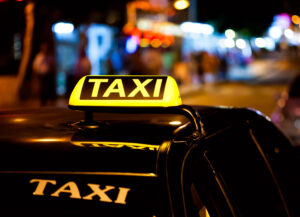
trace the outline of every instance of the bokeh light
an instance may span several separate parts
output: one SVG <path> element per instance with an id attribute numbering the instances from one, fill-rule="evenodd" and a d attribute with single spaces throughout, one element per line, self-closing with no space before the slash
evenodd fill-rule
<path id="1" fill-rule="evenodd" d="M 225 36 L 228 38 L 235 38 L 236 34 L 234 30 L 231 29 L 227 29 L 225 32 Z"/>
<path id="2" fill-rule="evenodd" d="M 300 17 L 297 15 L 293 15 L 292 18 L 292 22 L 297 25 L 299 25 L 300 23 Z"/>
<path id="3" fill-rule="evenodd" d="M 189 1 L 187 0 L 178 0 L 174 2 L 174 8 L 178 10 L 183 10 L 189 7 Z"/>

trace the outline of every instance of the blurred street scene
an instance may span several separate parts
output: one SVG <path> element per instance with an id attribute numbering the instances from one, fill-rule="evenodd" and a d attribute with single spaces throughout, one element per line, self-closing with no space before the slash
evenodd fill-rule
<path id="1" fill-rule="evenodd" d="M 1 25 L 5 30 L 0 39 L 0 89 L 1 93 L 0 108 L 5 109 L 47 106 L 67 106 L 69 96 L 76 82 L 84 75 L 134 75 L 138 74 L 155 75 L 171 75 L 178 81 L 184 104 L 246 107 L 257 109 L 270 117 L 278 106 L 278 102 L 287 92 L 292 81 L 300 72 L 300 17 L 289 7 L 282 7 L 282 2 L 276 2 L 280 10 L 269 8 L 267 15 L 266 8 L 257 11 L 260 20 L 249 19 L 247 23 L 244 17 L 239 24 L 237 18 L 234 22 L 222 14 L 218 10 L 204 13 L 205 4 L 195 0 L 153 0 L 127 1 L 115 0 L 111 2 L 99 3 L 89 1 L 85 3 L 72 3 L 72 10 L 69 1 L 28 1 L 0 0 L 0 9 Z M 232 13 L 232 9 L 223 3 L 225 13 Z M 259 21 L 254 26 L 253 21 Z"/>

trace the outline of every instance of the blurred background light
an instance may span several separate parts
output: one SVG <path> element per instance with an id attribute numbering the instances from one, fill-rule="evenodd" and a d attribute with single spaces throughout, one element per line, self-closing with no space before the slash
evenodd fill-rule
<path id="1" fill-rule="evenodd" d="M 225 32 L 225 36 L 228 38 L 235 38 L 236 34 L 234 30 L 231 29 L 227 29 Z"/>
<path id="2" fill-rule="evenodd" d="M 176 0 L 173 5 L 174 5 L 174 8 L 178 10 L 183 10 L 189 7 L 190 4 L 188 0 Z"/>
<path id="3" fill-rule="evenodd" d="M 300 17 L 297 15 L 293 15 L 292 18 L 291 18 L 293 23 L 297 25 L 299 25 L 300 23 Z"/>
<path id="4" fill-rule="evenodd" d="M 266 44 L 265 47 L 267 49 L 270 51 L 274 51 L 276 47 L 276 45 L 274 39 L 273 39 L 269 37 L 265 37 L 264 39 Z"/>
<path id="5" fill-rule="evenodd" d="M 142 38 L 139 45 L 141 46 L 139 47 L 144 47 L 144 48 L 149 46 L 150 42 L 151 41 L 147 38 Z"/>
<path id="6" fill-rule="evenodd" d="M 138 42 L 134 37 L 130 37 L 126 40 L 126 44 L 125 46 L 126 52 L 130 54 L 135 53 L 138 47 Z"/>
<path id="7" fill-rule="evenodd" d="M 183 22 L 180 26 L 181 30 L 186 33 L 198 33 L 207 35 L 211 35 L 214 31 L 214 27 L 212 25 L 200 23 L 192 22 Z"/>
<path id="8" fill-rule="evenodd" d="M 263 38 L 259 38 L 261 37 L 257 38 L 256 38 L 254 42 L 255 42 L 255 45 L 259 48 L 265 48 L 266 46 L 266 40 Z"/>
<path id="9" fill-rule="evenodd" d="M 282 35 L 282 31 L 280 27 L 276 26 L 273 26 L 269 28 L 268 33 L 271 38 L 275 39 L 279 39 Z"/>
<path id="10" fill-rule="evenodd" d="M 240 49 L 244 49 L 246 46 L 246 41 L 243 39 L 237 39 L 236 42 L 236 46 Z"/>
<path id="11" fill-rule="evenodd" d="M 284 13 L 276 15 L 275 15 L 273 19 L 273 24 L 272 24 L 273 26 L 277 26 L 283 29 L 289 28 L 291 24 L 291 18 L 288 14 Z"/>
<path id="12" fill-rule="evenodd" d="M 229 38 L 226 38 L 224 41 L 224 43 L 225 47 L 230 48 L 231 48 L 235 47 L 235 43 L 233 39 Z"/>
<path id="13" fill-rule="evenodd" d="M 57 34 L 69 34 L 73 32 L 74 30 L 74 25 L 71 23 L 62 22 L 58 22 L 58 23 L 53 24 L 52 29 L 53 32 Z"/>
<path id="14" fill-rule="evenodd" d="M 162 43 L 161 40 L 160 40 L 156 38 L 152 40 L 151 43 L 150 43 L 153 48 L 157 48 L 160 47 Z"/>
<path id="15" fill-rule="evenodd" d="M 108 26 L 100 24 L 95 23 L 91 23 L 93 24 L 90 24 L 86 32 L 88 39 L 87 52 L 89 60 L 90 59 L 92 67 L 91 74 L 94 75 L 98 75 L 106 73 L 103 69 L 105 59 L 107 58 L 108 54 L 111 49 L 113 45 L 113 29 Z"/>
<path id="16" fill-rule="evenodd" d="M 202 33 L 207 35 L 211 35 L 214 31 L 214 30 L 213 26 L 212 26 L 208 24 L 202 24 Z"/>
<path id="17" fill-rule="evenodd" d="M 294 32 L 290 29 L 285 29 L 284 32 L 285 37 L 289 39 L 292 39 L 294 36 Z"/>

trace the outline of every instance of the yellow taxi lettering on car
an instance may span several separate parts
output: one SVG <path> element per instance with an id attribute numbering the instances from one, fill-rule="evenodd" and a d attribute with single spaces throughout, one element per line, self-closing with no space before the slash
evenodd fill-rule
<path id="1" fill-rule="evenodd" d="M 64 184 L 49 195 L 46 195 L 45 192 L 46 187 L 50 185 L 47 184 L 56 185 L 56 180 L 36 179 L 32 179 L 31 178 L 30 183 L 38 183 L 33 193 L 33 195 L 38 196 L 42 196 L 61 197 L 69 194 L 69 198 L 75 199 L 92 200 L 99 197 L 99 201 L 104 202 L 122 204 L 126 204 L 127 195 L 130 190 L 130 188 L 120 187 L 117 188 L 114 186 L 107 185 L 102 188 L 99 184 L 97 184 L 87 183 L 87 187 L 88 185 L 90 191 L 87 195 L 83 196 L 81 196 L 80 190 L 78 186 L 75 182 L 71 181 L 68 182 Z M 117 190 L 117 195 L 115 198 L 111 198 L 107 193 L 113 190 Z"/>
<path id="2" fill-rule="evenodd" d="M 50 195 L 53 197 L 59 197 L 60 195 L 60 193 L 68 193 L 70 194 L 70 198 L 80 199 L 81 198 L 79 190 L 75 182 L 69 181 L 71 182 L 68 182 L 62 186 L 57 190 L 53 193 Z"/>
<path id="3" fill-rule="evenodd" d="M 32 179 L 31 178 L 30 183 L 33 183 L 38 182 L 38 184 L 34 192 L 33 191 L 33 195 L 39 195 L 43 196 L 44 194 L 44 190 L 47 184 L 49 183 L 53 185 L 56 185 L 56 181 L 55 180 L 51 180 L 37 179 Z"/>
<path id="4" fill-rule="evenodd" d="M 71 141 L 73 145 L 86 148 L 126 148 L 144 150 L 144 149 L 151 150 L 157 150 L 159 149 L 159 145 L 146 144 L 136 143 L 120 142 L 116 142 L 110 141 L 112 142 L 100 141 Z"/>
<path id="5" fill-rule="evenodd" d="M 119 192 L 117 196 L 117 199 L 113 202 L 115 203 L 122 204 L 126 204 L 126 201 L 127 195 L 130 190 L 131 189 L 127 188 L 119 187 Z"/>
<path id="6" fill-rule="evenodd" d="M 176 81 L 171 76 L 96 76 L 88 75 L 90 76 L 85 76 L 79 80 L 72 93 L 69 100 L 69 108 L 84 107 L 167 107 L 178 106 L 182 104 L 181 99 Z"/>
<path id="7" fill-rule="evenodd" d="M 96 196 L 98 196 L 102 202 L 112 202 L 112 200 L 107 196 L 106 192 L 107 192 L 116 188 L 113 186 L 105 186 L 105 188 L 104 189 L 100 189 L 100 185 L 96 184 L 87 184 L 90 188 L 92 191 L 93 192 L 83 197 L 84 200 L 91 200 Z"/>

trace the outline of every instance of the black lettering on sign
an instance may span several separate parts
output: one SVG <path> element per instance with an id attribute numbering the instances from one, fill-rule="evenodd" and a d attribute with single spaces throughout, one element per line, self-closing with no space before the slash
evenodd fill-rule
<path id="1" fill-rule="evenodd" d="M 83 86 L 80 98 L 82 100 L 100 99 L 103 100 L 138 100 L 136 99 L 145 100 L 159 100 L 163 99 L 163 96 L 167 79 L 167 77 L 114 77 L 96 76 L 91 77 L 86 77 Z"/>

